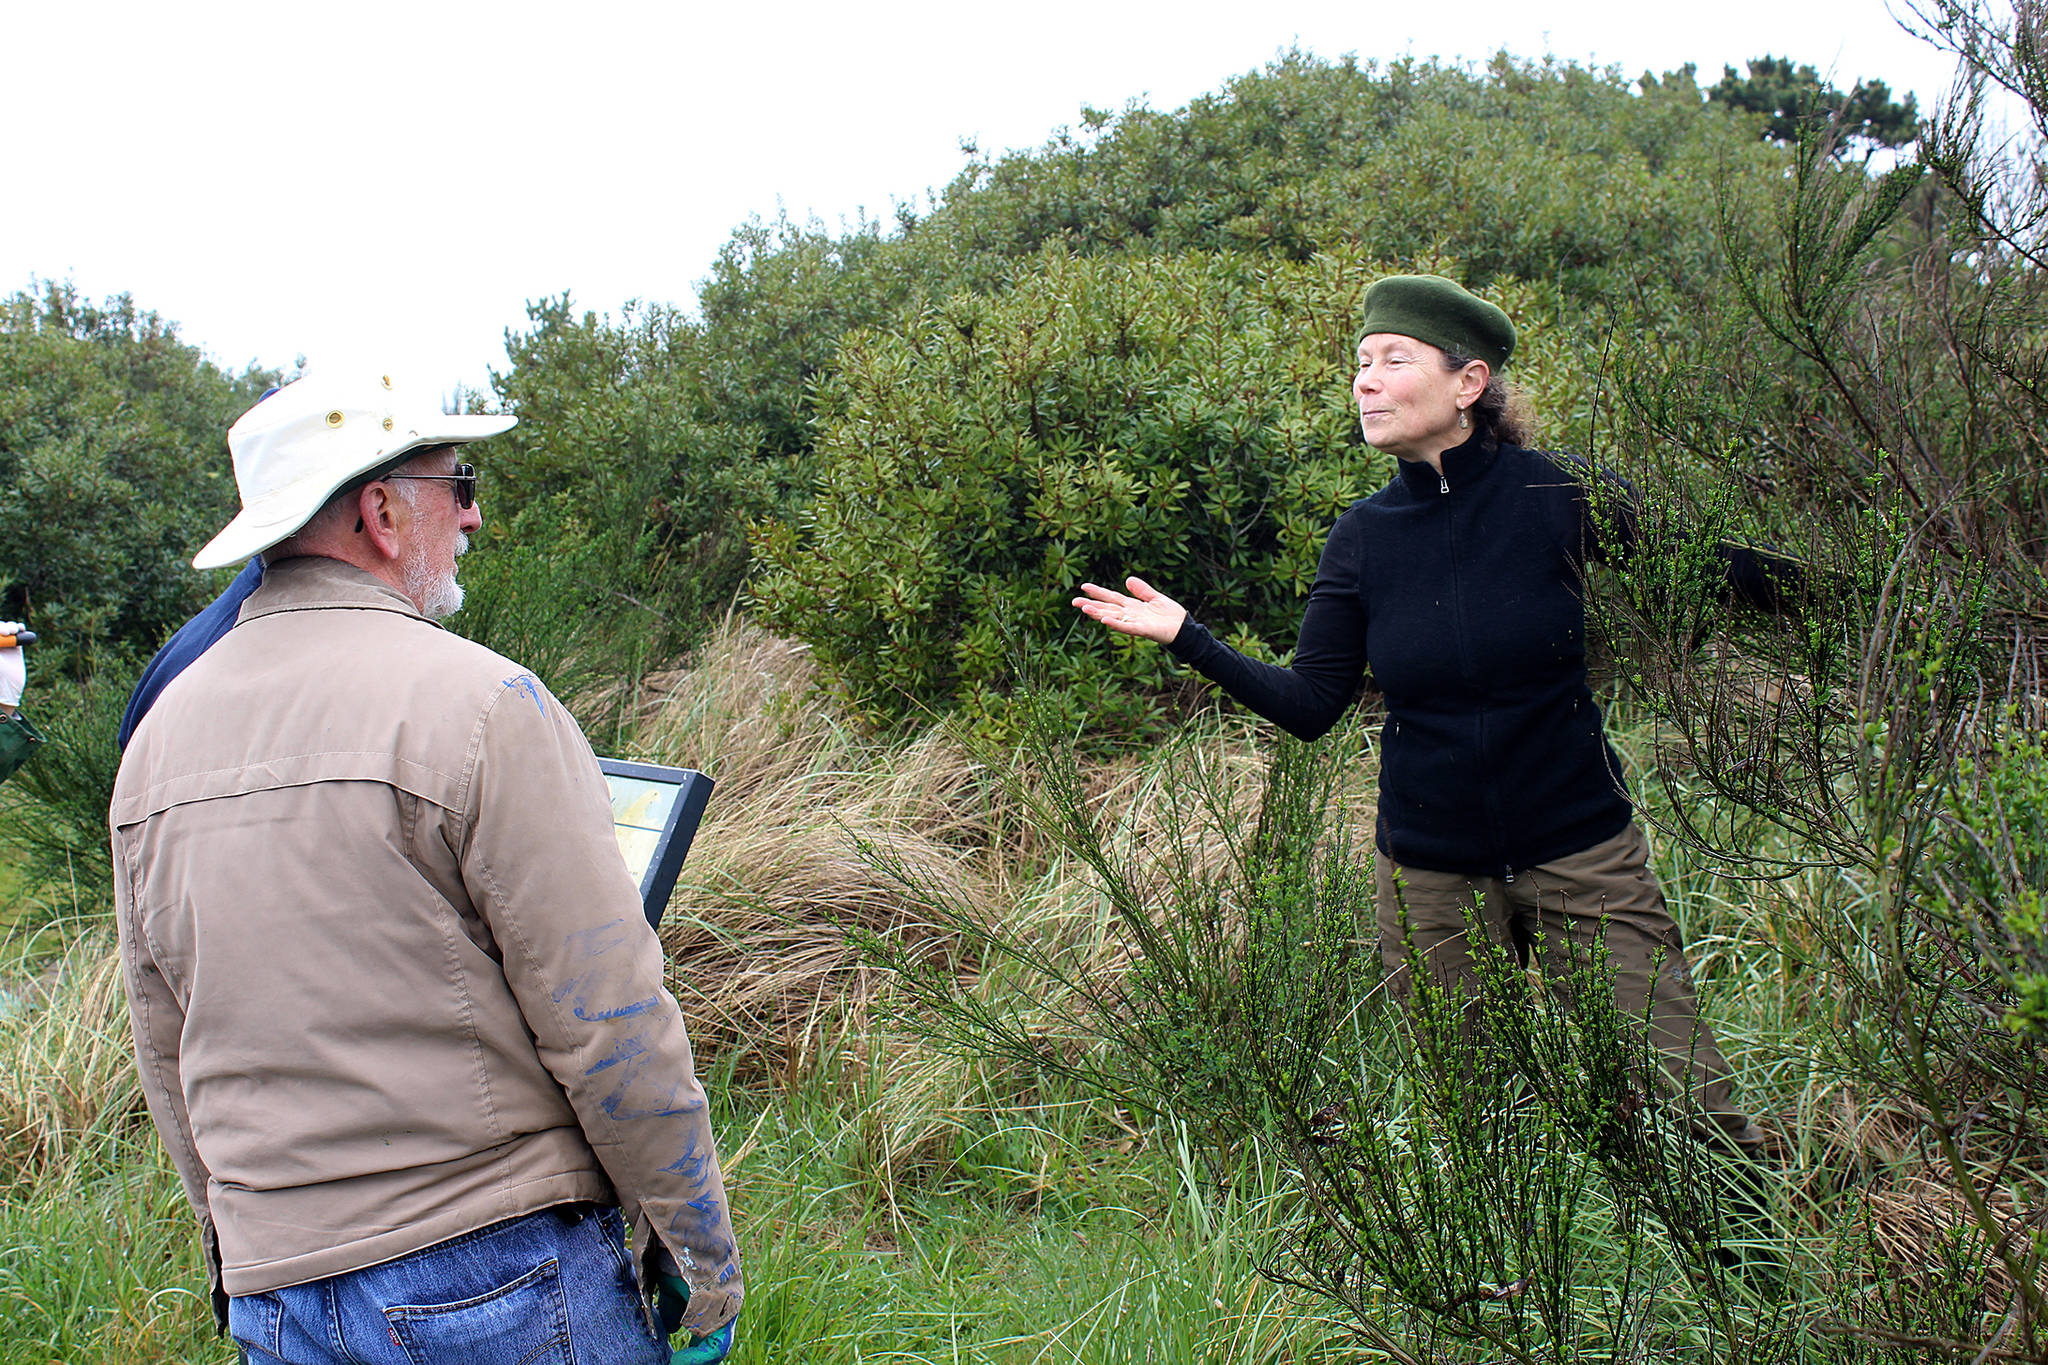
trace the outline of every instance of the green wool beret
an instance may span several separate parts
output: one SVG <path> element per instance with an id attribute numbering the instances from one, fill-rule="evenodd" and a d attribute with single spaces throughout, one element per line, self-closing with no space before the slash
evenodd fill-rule
<path id="1" fill-rule="evenodd" d="M 1495 372 L 1503 368 L 1513 354 L 1516 338 L 1514 325 L 1502 309 L 1474 295 L 1452 280 L 1432 274 L 1383 277 L 1367 290 L 1362 335 L 1389 333 L 1414 337 L 1456 355 L 1485 360 Z"/>

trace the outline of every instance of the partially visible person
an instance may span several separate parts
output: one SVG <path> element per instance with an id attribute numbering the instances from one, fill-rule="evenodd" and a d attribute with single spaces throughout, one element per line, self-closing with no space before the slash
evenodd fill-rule
<path id="1" fill-rule="evenodd" d="M 193 561 L 207 569 L 261 555 L 264 574 L 226 633 L 167 682 L 131 733 L 110 806 L 117 927 L 142 1089 L 199 1222 L 220 1319 L 255 1365 L 661 1364 L 672 1360 L 664 1324 L 687 1333 L 673 1359 L 718 1361 L 730 1350 L 744 1285 L 704 1093 L 657 943 L 614 839 L 606 783 L 577 725 L 533 673 L 434 624 L 461 605 L 457 560 L 482 522 L 476 468 L 456 460 L 463 447 L 513 426 L 512 417 L 447 416 L 381 378 L 315 374 L 245 412 L 228 434 L 243 510 Z"/>
<path id="2" fill-rule="evenodd" d="M 134 731 L 167 684 L 234 627 L 241 605 L 263 580 L 263 562 L 261 556 L 252 556 L 230 584 L 214 601 L 179 627 L 147 663 L 133 691 L 117 731 L 117 747 L 124 752 Z"/>
<path id="3" fill-rule="evenodd" d="M 132 733 L 164 687 L 232 628 L 236 621 L 240 606 L 261 582 L 263 573 L 262 556 L 251 556 L 236 577 L 214 601 L 180 626 L 149 660 L 134 687 L 116 734 L 117 749 L 125 751 Z M 258 404 L 281 391 L 282 386 L 272 386 L 259 397 Z"/>
<path id="4" fill-rule="evenodd" d="M 1159 641 L 1255 712 L 1305 740 L 1323 735 L 1353 703 L 1369 668 L 1388 714 L 1380 735 L 1376 874 L 1381 953 L 1397 988 L 1405 988 L 1410 953 L 1454 999 L 1477 989 L 1467 932 L 1475 926 L 1553 973 L 1602 942 L 1621 1014 L 1643 1020 L 1672 1077 L 1685 1087 L 1715 1142 L 1754 1156 L 1765 1139 L 1735 1099 L 1728 1065 L 1697 1009 L 1679 931 L 1669 912 L 1586 677 L 1584 583 L 1587 564 L 1630 553 L 1634 521 L 1598 515 L 1587 463 L 1533 450 L 1501 376 L 1515 348 L 1516 331 L 1506 313 L 1441 276 L 1393 276 L 1369 289 L 1351 389 L 1366 443 L 1398 458 L 1394 480 L 1341 515 L 1328 536 L 1289 667 L 1257 663 L 1217 639 L 1174 600 L 1137 577 L 1119 591 L 1085 583 L 1074 607 L 1114 631 Z M 1796 564 L 1730 544 L 1720 563 L 1730 592 L 1758 608 L 1777 609 L 1794 594 Z"/>
<path id="5" fill-rule="evenodd" d="M 10 777 L 26 763 L 43 738 L 19 708 L 26 686 L 25 651 L 17 639 L 26 629 L 24 623 L 16 621 L 0 621 L 0 639 L 8 642 L 0 651 L 0 782 Z"/>

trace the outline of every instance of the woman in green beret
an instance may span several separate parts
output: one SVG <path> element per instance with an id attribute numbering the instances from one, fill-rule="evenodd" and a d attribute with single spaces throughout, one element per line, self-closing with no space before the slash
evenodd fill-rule
<path id="1" fill-rule="evenodd" d="M 1724 1143 L 1754 1155 L 1764 1138 L 1734 1101 L 1727 1064 L 1697 1012 L 1679 933 L 1667 909 L 1586 676 L 1585 566 L 1628 549 L 1633 527 L 1594 517 L 1587 492 L 1594 476 L 1582 460 L 1533 451 L 1500 375 L 1515 351 L 1515 326 L 1500 309 L 1440 276 L 1391 276 L 1369 289 L 1352 388 L 1366 443 L 1397 458 L 1397 477 L 1339 517 L 1323 550 L 1290 667 L 1257 663 L 1221 642 L 1174 599 L 1133 577 L 1122 592 L 1086 583 L 1073 605 L 1114 631 L 1159 641 L 1256 712 L 1305 740 L 1325 734 L 1354 700 L 1368 668 L 1385 699 L 1376 836 L 1379 935 L 1384 964 L 1403 982 L 1411 949 L 1435 980 L 1469 998 L 1475 969 L 1465 944 L 1469 918 L 1524 956 L 1604 940 L 1620 1012 L 1647 1020 L 1655 1044 Z M 1774 608 L 1788 563 L 1728 545 L 1722 556 L 1735 595 Z"/>

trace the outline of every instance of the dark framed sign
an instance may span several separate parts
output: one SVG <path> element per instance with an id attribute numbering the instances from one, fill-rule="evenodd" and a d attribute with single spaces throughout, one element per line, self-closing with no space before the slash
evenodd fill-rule
<path id="1" fill-rule="evenodd" d="M 599 763 L 609 786 L 616 838 L 627 865 L 639 888 L 649 923 L 657 928 L 715 785 L 714 780 L 698 770 L 624 760 L 600 758 Z"/>

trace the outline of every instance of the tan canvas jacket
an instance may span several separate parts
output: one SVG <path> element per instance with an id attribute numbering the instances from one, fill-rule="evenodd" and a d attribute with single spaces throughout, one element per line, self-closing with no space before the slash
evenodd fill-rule
<path id="1" fill-rule="evenodd" d="M 605 783 L 580 729 L 532 673 L 427 621 L 394 589 L 339 561 L 295 558 L 273 566 L 229 633 L 166 688 L 128 747 L 110 806 L 118 930 L 143 1089 L 229 1295 L 259 1292 L 376 1264 L 488 1224 L 562 1202 L 617 1198 L 644 1238 L 651 1229 L 672 1252 L 693 1290 L 685 1326 L 705 1333 L 738 1312 L 742 1275 L 705 1103 L 680 1011 L 662 982 L 662 955 L 616 845 Z"/>

